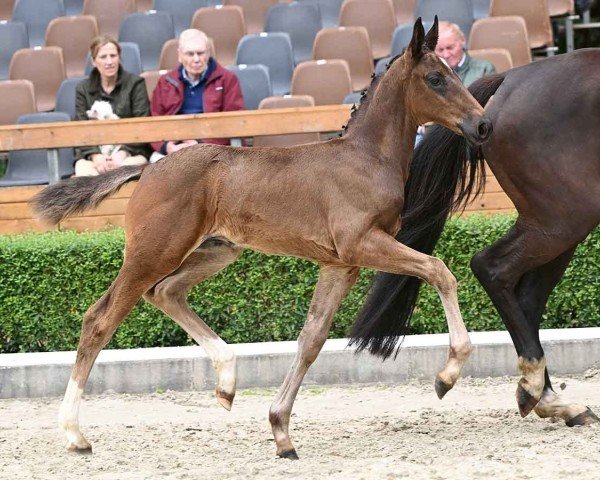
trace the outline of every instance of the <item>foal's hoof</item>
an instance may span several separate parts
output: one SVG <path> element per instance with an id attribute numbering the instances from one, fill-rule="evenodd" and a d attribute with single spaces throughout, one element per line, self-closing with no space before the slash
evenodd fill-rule
<path id="1" fill-rule="evenodd" d="M 69 442 L 66 447 L 66 451 L 81 454 L 92 454 L 92 448 L 90 444 L 86 442 L 85 443 L 85 444 L 78 445 L 74 443 L 70 442 Z"/>
<path id="2" fill-rule="evenodd" d="M 453 385 L 448 384 L 442 380 L 440 376 L 438 375 L 435 380 L 435 384 L 434 385 L 436 393 L 439 399 L 441 399 L 445 396 L 447 392 L 453 388 Z"/>
<path id="3" fill-rule="evenodd" d="M 226 410 L 230 411 L 232 407 L 232 405 L 235 395 L 234 393 L 228 393 L 222 390 L 218 389 L 216 391 L 216 396 L 218 401 Z"/>
<path id="4" fill-rule="evenodd" d="M 299 460 L 299 458 L 294 448 L 290 450 L 285 450 L 277 455 L 281 458 L 284 458 L 292 460 Z"/>
<path id="5" fill-rule="evenodd" d="M 516 397 L 519 410 L 521 416 L 526 417 L 533 409 L 539 401 L 523 388 L 520 380 L 516 393 Z"/>
<path id="6" fill-rule="evenodd" d="M 595 415 L 588 406 L 587 410 L 576 416 L 570 419 L 565 422 L 567 426 L 571 427 L 578 426 L 583 426 L 590 425 L 596 423 L 600 423 L 600 419 Z"/>

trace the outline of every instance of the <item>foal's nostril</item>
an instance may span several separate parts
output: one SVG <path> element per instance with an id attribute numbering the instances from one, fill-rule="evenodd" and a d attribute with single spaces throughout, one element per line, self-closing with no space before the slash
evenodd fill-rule
<path id="1" fill-rule="evenodd" d="M 479 124 L 477 130 L 478 134 L 481 139 L 487 139 L 491 133 L 492 128 L 491 123 L 487 120 L 482 120 Z"/>

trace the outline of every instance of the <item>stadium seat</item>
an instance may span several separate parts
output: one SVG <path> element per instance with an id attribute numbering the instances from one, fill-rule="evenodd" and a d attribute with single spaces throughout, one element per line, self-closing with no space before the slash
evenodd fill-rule
<path id="1" fill-rule="evenodd" d="M 0 98 L 2 98 L 2 107 L 0 110 L 0 125 L 12 125 L 16 124 L 18 117 L 24 114 L 31 113 L 35 113 L 37 110 L 35 99 L 34 84 L 29 80 L 7 80 L 5 81 L 0 81 Z"/>
<path id="2" fill-rule="evenodd" d="M 409 44 L 411 40 L 413 32 L 413 22 L 397 26 L 393 33 L 392 38 L 390 51 L 392 56 L 400 55 L 403 51 Z M 433 22 L 425 21 L 423 23 L 425 31 L 429 30 L 433 24 Z"/>
<path id="3" fill-rule="evenodd" d="M 19 49 L 28 48 L 29 44 L 27 33 L 27 29 L 24 23 L 20 22 L 16 22 L 0 21 L 0 80 L 8 79 L 9 75 L 9 63 L 14 53 Z"/>
<path id="4" fill-rule="evenodd" d="M 348 64 L 345 60 L 337 59 L 332 60 L 317 60 L 304 62 L 296 66 L 292 77 L 291 92 L 292 95 L 309 95 L 313 97 L 315 105 L 341 104 L 346 95 L 352 92 L 352 86 Z"/>
<path id="5" fill-rule="evenodd" d="M 9 69 L 9 76 L 11 80 L 24 79 L 30 80 L 34 86 L 37 107 L 37 111 L 42 112 L 46 112 L 55 109 L 56 94 L 62 82 L 66 77 L 64 62 L 61 48 L 57 47 L 37 47 L 35 48 L 23 49 L 16 51 L 12 58 Z"/>
<path id="6" fill-rule="evenodd" d="M 252 34 L 244 36 L 240 41 L 238 45 L 236 59 L 236 64 L 261 64 L 267 66 L 268 69 L 274 95 L 282 95 L 290 92 L 290 85 L 294 67 L 294 62 L 292 48 L 289 34 L 282 32 L 269 33 L 263 32 L 258 34 Z"/>
<path id="7" fill-rule="evenodd" d="M 319 133 L 302 133 L 298 134 L 291 134 L 256 136 L 254 136 L 253 146 L 285 147 L 290 146 L 303 144 L 320 141 L 320 137 Z M 307 107 L 314 106 L 314 101 L 312 97 L 307 95 L 301 95 L 295 96 L 287 95 L 283 97 L 276 96 L 265 98 L 260 102 L 259 109 L 288 108 Z"/>
<path id="8" fill-rule="evenodd" d="M 246 29 L 242 7 L 233 5 L 225 6 L 208 7 L 197 10 L 192 19 L 192 28 L 196 28 L 202 31 L 214 41 L 214 56 L 219 63 L 224 66 L 229 66 L 235 64 L 237 46 L 242 37 L 246 34 Z"/>
<path id="9" fill-rule="evenodd" d="M 123 69 L 133 74 L 138 75 L 142 72 L 142 67 L 140 51 L 138 46 L 136 43 L 126 42 L 120 42 L 121 50 L 121 55 L 120 62 Z M 84 73 L 86 76 L 90 74 L 93 68 L 89 51 L 86 60 L 86 65 Z"/>
<path id="10" fill-rule="evenodd" d="M 83 6 L 84 0 L 64 0 L 65 12 L 67 16 L 81 15 L 83 11 Z"/>
<path id="11" fill-rule="evenodd" d="M 416 0 L 393 0 L 393 2 L 396 18 L 396 23 L 399 25 L 406 23 L 413 24 L 414 22 L 414 18 L 415 6 Z"/>
<path id="12" fill-rule="evenodd" d="M 56 95 L 56 102 L 55 111 L 60 112 L 67 113 L 72 121 L 75 119 L 76 111 L 75 112 L 76 96 L 76 85 L 87 77 L 74 77 L 72 78 L 67 78 L 62 82 Z"/>
<path id="13" fill-rule="evenodd" d="M 239 80 L 246 110 L 253 110 L 257 109 L 260 103 L 264 98 L 272 96 L 272 87 L 268 69 L 265 65 L 257 64 L 251 65 L 242 64 L 228 67 L 226 67 L 236 75 Z"/>
<path id="14" fill-rule="evenodd" d="M 15 0 L 0 0 L 0 21 L 3 20 L 11 20 L 12 18 L 12 14 L 14 6 Z"/>
<path id="15" fill-rule="evenodd" d="M 342 103 L 345 104 L 354 104 L 358 106 L 361 102 L 362 96 L 361 97 L 361 92 L 353 92 L 347 95 L 346 95 Z"/>
<path id="16" fill-rule="evenodd" d="M 394 7 L 391 0 L 345 0 L 341 7 L 339 20 L 340 26 L 362 26 L 367 29 L 369 36 L 373 58 L 378 59 L 390 55 L 390 46 L 393 32 L 396 27 L 396 21 Z"/>
<path id="17" fill-rule="evenodd" d="M 151 11 L 143 13 L 134 13 L 125 17 L 121 23 L 119 30 L 119 42 L 126 42 L 137 43 L 140 50 L 142 66 L 142 71 L 149 70 L 155 70 L 159 68 L 159 60 L 161 51 L 164 44 L 167 40 L 174 38 L 175 34 L 172 16 L 167 12 L 155 12 Z"/>
<path id="18" fill-rule="evenodd" d="M 510 53 L 512 61 L 514 67 L 525 65 L 532 61 L 531 53 L 525 21 L 521 16 L 506 16 L 504 17 L 490 17 L 478 20 L 474 22 L 469 41 L 470 49 L 506 48 Z"/>
<path id="19" fill-rule="evenodd" d="M 548 0 L 549 11 L 550 17 L 559 17 L 574 14 L 575 9 L 574 6 L 574 0 Z"/>
<path id="20" fill-rule="evenodd" d="M 154 90 L 159 80 L 160 76 L 166 74 L 168 70 L 156 70 L 150 71 L 142 72 L 140 76 L 144 78 L 147 92 L 150 99 L 151 99 Z"/>
<path id="21" fill-rule="evenodd" d="M 313 3 L 318 5 L 321 14 L 322 24 L 323 28 L 335 27 L 339 26 L 339 15 L 341 7 L 343 0 L 298 0 L 302 3 L 306 2 L 307 3 Z"/>
<path id="22" fill-rule="evenodd" d="M 12 16 L 12 21 L 21 21 L 26 25 L 29 38 L 29 46 L 31 47 L 43 45 L 46 29 L 51 20 L 57 17 L 65 15 L 63 0 L 18 0 L 15 4 Z"/>
<path id="23" fill-rule="evenodd" d="M 264 31 L 265 20 L 268 9 L 274 4 L 278 3 L 278 0 L 223 0 L 223 5 L 236 5 L 241 7 L 244 13 L 244 17 L 247 33 L 252 34 Z"/>
<path id="24" fill-rule="evenodd" d="M 135 0 L 136 7 L 136 11 L 139 12 L 145 12 L 151 10 L 153 6 L 153 0 Z"/>
<path id="25" fill-rule="evenodd" d="M 175 68 L 179 65 L 178 54 L 178 39 L 170 39 L 165 42 L 162 47 L 159 59 L 159 70 L 169 70 Z"/>
<path id="26" fill-rule="evenodd" d="M 425 21 L 433 21 L 436 14 L 440 21 L 448 21 L 457 24 L 461 29 L 468 40 L 472 24 L 474 23 L 473 12 L 473 8 L 471 0 L 417 0 L 415 10 L 415 19 L 420 17 Z"/>
<path id="27" fill-rule="evenodd" d="M 367 30 L 363 27 L 338 27 L 336 28 L 324 28 L 317 35 L 313 49 L 313 59 L 317 60 L 322 59 L 343 59 L 347 61 L 349 66 L 352 82 L 352 87 L 354 91 L 360 90 L 369 85 L 374 66 L 371 47 Z"/>
<path id="28" fill-rule="evenodd" d="M 99 30 L 101 34 L 107 34 L 117 38 L 121 21 L 124 17 L 137 11 L 136 0 L 84 0 L 83 15 L 94 15 L 97 20 Z"/>
<path id="29" fill-rule="evenodd" d="M 67 77 L 78 77 L 84 75 L 86 56 L 89 51 L 89 47 L 92 41 L 98 34 L 98 27 L 95 17 L 88 15 L 60 17 L 54 19 L 50 22 L 46 31 L 45 46 L 54 46 L 62 48 Z"/>
<path id="30" fill-rule="evenodd" d="M 267 32 L 285 32 L 290 35 L 294 56 L 295 65 L 312 58 L 312 49 L 315 37 L 318 32 L 322 27 L 321 20 L 321 16 L 317 5 L 304 2 L 294 2 L 287 4 L 283 3 L 275 4 L 268 10 L 264 30 Z"/>
<path id="31" fill-rule="evenodd" d="M 472 0 L 474 20 L 479 20 L 477 19 L 485 18 L 489 16 L 490 4 L 490 0 Z"/>
<path id="32" fill-rule="evenodd" d="M 478 50 L 470 49 L 468 54 L 473 58 L 482 60 L 486 60 L 493 64 L 497 73 L 501 73 L 511 69 L 513 66 L 511 55 L 507 49 L 503 48 L 491 48 L 487 49 L 482 49 Z"/>
<path id="33" fill-rule="evenodd" d="M 392 58 L 394 58 L 392 56 L 388 56 L 380 59 L 376 62 L 374 72 L 377 75 L 383 73 L 387 70 L 387 66 Z"/>
<path id="34" fill-rule="evenodd" d="M 190 28 L 194 14 L 197 10 L 207 6 L 206 0 L 154 0 L 153 9 L 159 11 L 163 11 L 172 14 L 175 31 L 175 36 L 179 36 L 182 31 Z"/>
<path id="35" fill-rule="evenodd" d="M 7 166 L 4 176 L 0 178 L 0 187 L 26 185 L 36 185 L 49 183 L 47 157 L 47 149 L 36 150 L 14 151 L 9 152 Z M 54 122 L 63 122 L 71 120 L 67 114 L 60 112 L 48 112 L 46 113 L 37 113 L 21 115 L 17 120 L 17 124 L 34 124 Z M 73 175 L 74 154 L 72 148 L 59 149 L 59 175 L 63 178 Z"/>
<path id="36" fill-rule="evenodd" d="M 530 49 L 533 49 L 553 46 L 553 38 L 548 0 L 528 0 L 526 3 L 521 0 L 492 0 L 490 4 L 490 17 L 507 16 L 520 16 L 524 18 L 527 29 Z"/>

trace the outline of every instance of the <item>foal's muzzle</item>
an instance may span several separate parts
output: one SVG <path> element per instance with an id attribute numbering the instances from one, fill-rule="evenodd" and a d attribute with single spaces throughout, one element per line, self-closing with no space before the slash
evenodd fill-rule
<path id="1" fill-rule="evenodd" d="M 469 143 L 476 146 L 483 144 L 490 136 L 493 130 L 491 121 L 485 116 L 473 117 L 468 118 L 459 125 L 459 128 Z"/>

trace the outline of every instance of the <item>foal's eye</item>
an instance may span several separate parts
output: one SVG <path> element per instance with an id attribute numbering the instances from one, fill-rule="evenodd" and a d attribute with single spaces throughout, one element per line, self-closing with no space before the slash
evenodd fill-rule
<path id="1" fill-rule="evenodd" d="M 429 84 L 435 87 L 438 86 L 442 85 L 443 81 L 442 77 L 438 74 L 427 75 L 427 80 Z"/>

